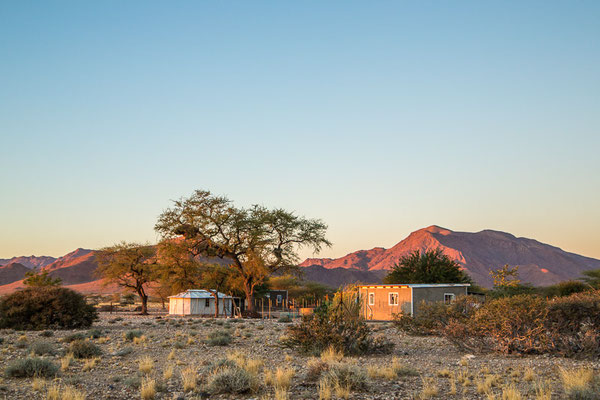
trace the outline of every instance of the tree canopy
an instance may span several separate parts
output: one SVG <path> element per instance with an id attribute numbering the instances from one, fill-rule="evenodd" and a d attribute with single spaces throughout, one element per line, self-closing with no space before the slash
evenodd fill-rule
<path id="1" fill-rule="evenodd" d="M 465 272 L 460 269 L 460 265 L 443 253 L 441 249 L 429 250 L 422 253 L 420 250 L 416 250 L 400 259 L 384 279 L 384 283 L 470 283 L 471 279 Z"/>
<path id="2" fill-rule="evenodd" d="M 142 302 L 141 314 L 147 314 L 147 305 L 149 284 L 157 279 L 156 256 L 156 250 L 154 246 L 122 242 L 113 246 L 101 249 L 97 254 L 98 266 L 96 274 L 105 279 L 106 284 L 114 283 L 124 288 L 132 290 L 137 293 Z"/>
<path id="3" fill-rule="evenodd" d="M 318 251 L 324 246 L 329 246 L 330 242 L 325 237 L 327 226 L 320 220 L 301 217 L 280 208 L 272 209 L 257 205 L 246 208 L 235 207 L 227 197 L 214 195 L 208 191 L 198 190 L 189 197 L 174 201 L 173 207 L 167 209 L 159 217 L 154 229 L 166 240 L 184 238 L 187 245 L 194 255 L 220 258 L 228 268 L 232 270 L 243 286 L 249 310 L 253 310 L 252 298 L 255 286 L 261 284 L 267 277 L 276 272 L 293 269 L 299 260 L 297 253 L 300 248 L 305 247 Z"/>

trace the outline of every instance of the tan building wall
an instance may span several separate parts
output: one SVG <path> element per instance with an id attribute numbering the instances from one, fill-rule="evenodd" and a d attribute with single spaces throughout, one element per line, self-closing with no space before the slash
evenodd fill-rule
<path id="1" fill-rule="evenodd" d="M 368 320 L 393 320 L 394 314 L 403 313 L 410 313 L 411 309 L 411 288 L 407 286 L 384 286 L 366 286 L 360 287 L 360 297 L 362 305 L 361 309 L 363 317 Z"/>

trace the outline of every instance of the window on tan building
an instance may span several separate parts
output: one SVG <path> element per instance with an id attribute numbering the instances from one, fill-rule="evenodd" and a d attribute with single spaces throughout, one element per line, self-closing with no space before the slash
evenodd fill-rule
<path id="1" fill-rule="evenodd" d="M 368 304 L 371 305 L 375 305 L 375 293 L 369 293 L 368 298 Z"/>
<path id="2" fill-rule="evenodd" d="M 389 293 L 389 305 L 397 305 L 399 304 L 398 299 L 398 293 Z"/>

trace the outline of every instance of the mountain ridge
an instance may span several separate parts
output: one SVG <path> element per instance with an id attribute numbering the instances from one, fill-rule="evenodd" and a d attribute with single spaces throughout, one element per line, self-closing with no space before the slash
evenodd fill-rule
<path id="1" fill-rule="evenodd" d="M 534 239 L 516 236 L 506 232 L 488 229 L 477 232 L 460 232 L 433 225 L 410 233 L 407 237 L 388 249 L 377 247 L 370 250 L 360 250 L 338 258 L 308 258 L 299 265 L 303 267 L 321 266 L 327 269 L 350 268 L 365 271 L 388 271 L 404 256 L 415 250 L 424 251 L 438 248 L 455 261 L 480 285 L 490 287 L 493 283 L 489 272 L 508 264 L 512 266 L 519 265 L 519 271 L 522 281 L 542 286 L 550 285 L 565 280 L 578 278 L 584 270 L 600 269 L 600 260 L 564 251 L 558 247 L 542 243 Z"/>
<path id="2" fill-rule="evenodd" d="M 542 243 L 534 239 L 518 237 L 506 232 L 488 229 L 477 232 L 460 232 L 434 225 L 413 232 L 390 248 L 377 247 L 367 250 L 359 250 L 338 258 L 308 258 L 300 264 L 305 279 L 320 282 L 335 287 L 359 282 L 364 283 L 380 283 L 385 275 L 401 257 L 415 250 L 423 251 L 439 248 L 458 263 L 473 279 L 479 285 L 490 287 L 492 282 L 489 272 L 508 264 L 512 266 L 519 265 L 520 280 L 539 286 L 544 286 L 580 277 L 583 271 L 591 269 L 600 269 L 600 260 L 564 251 L 558 247 Z M 85 292 L 95 293 L 108 291 L 94 274 L 97 264 L 94 250 L 79 248 L 41 267 L 49 272 L 50 276 L 62 278 L 63 285 Z M 6 293 L 23 288 L 22 280 L 29 269 L 26 265 L 14 262 L 0 267 L 0 293 Z M 220 259 L 206 261 L 224 263 Z M 21 258 L 15 257 L 9 260 Z"/>

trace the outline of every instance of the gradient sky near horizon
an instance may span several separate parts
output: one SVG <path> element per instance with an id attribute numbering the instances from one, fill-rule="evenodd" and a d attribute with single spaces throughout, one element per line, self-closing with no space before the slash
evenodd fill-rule
<path id="1" fill-rule="evenodd" d="M 460 231 L 494 229 L 536 239 L 587 256 L 600 256 L 600 1 L 533 1 L 387 2 L 327 1 L 278 2 L 266 1 L 174 2 L 152 1 L 4 1 L 0 8 L 0 258 L 31 254 L 60 256 L 78 247 L 97 248 L 121 241 L 157 241 L 153 226 L 159 213 L 175 199 L 201 188 L 227 195 L 241 207 L 255 203 L 294 210 L 304 216 L 322 218 L 329 226 L 328 237 L 335 244 L 319 256 L 339 257 L 354 250 L 393 245 L 413 231 L 433 224 Z"/>

